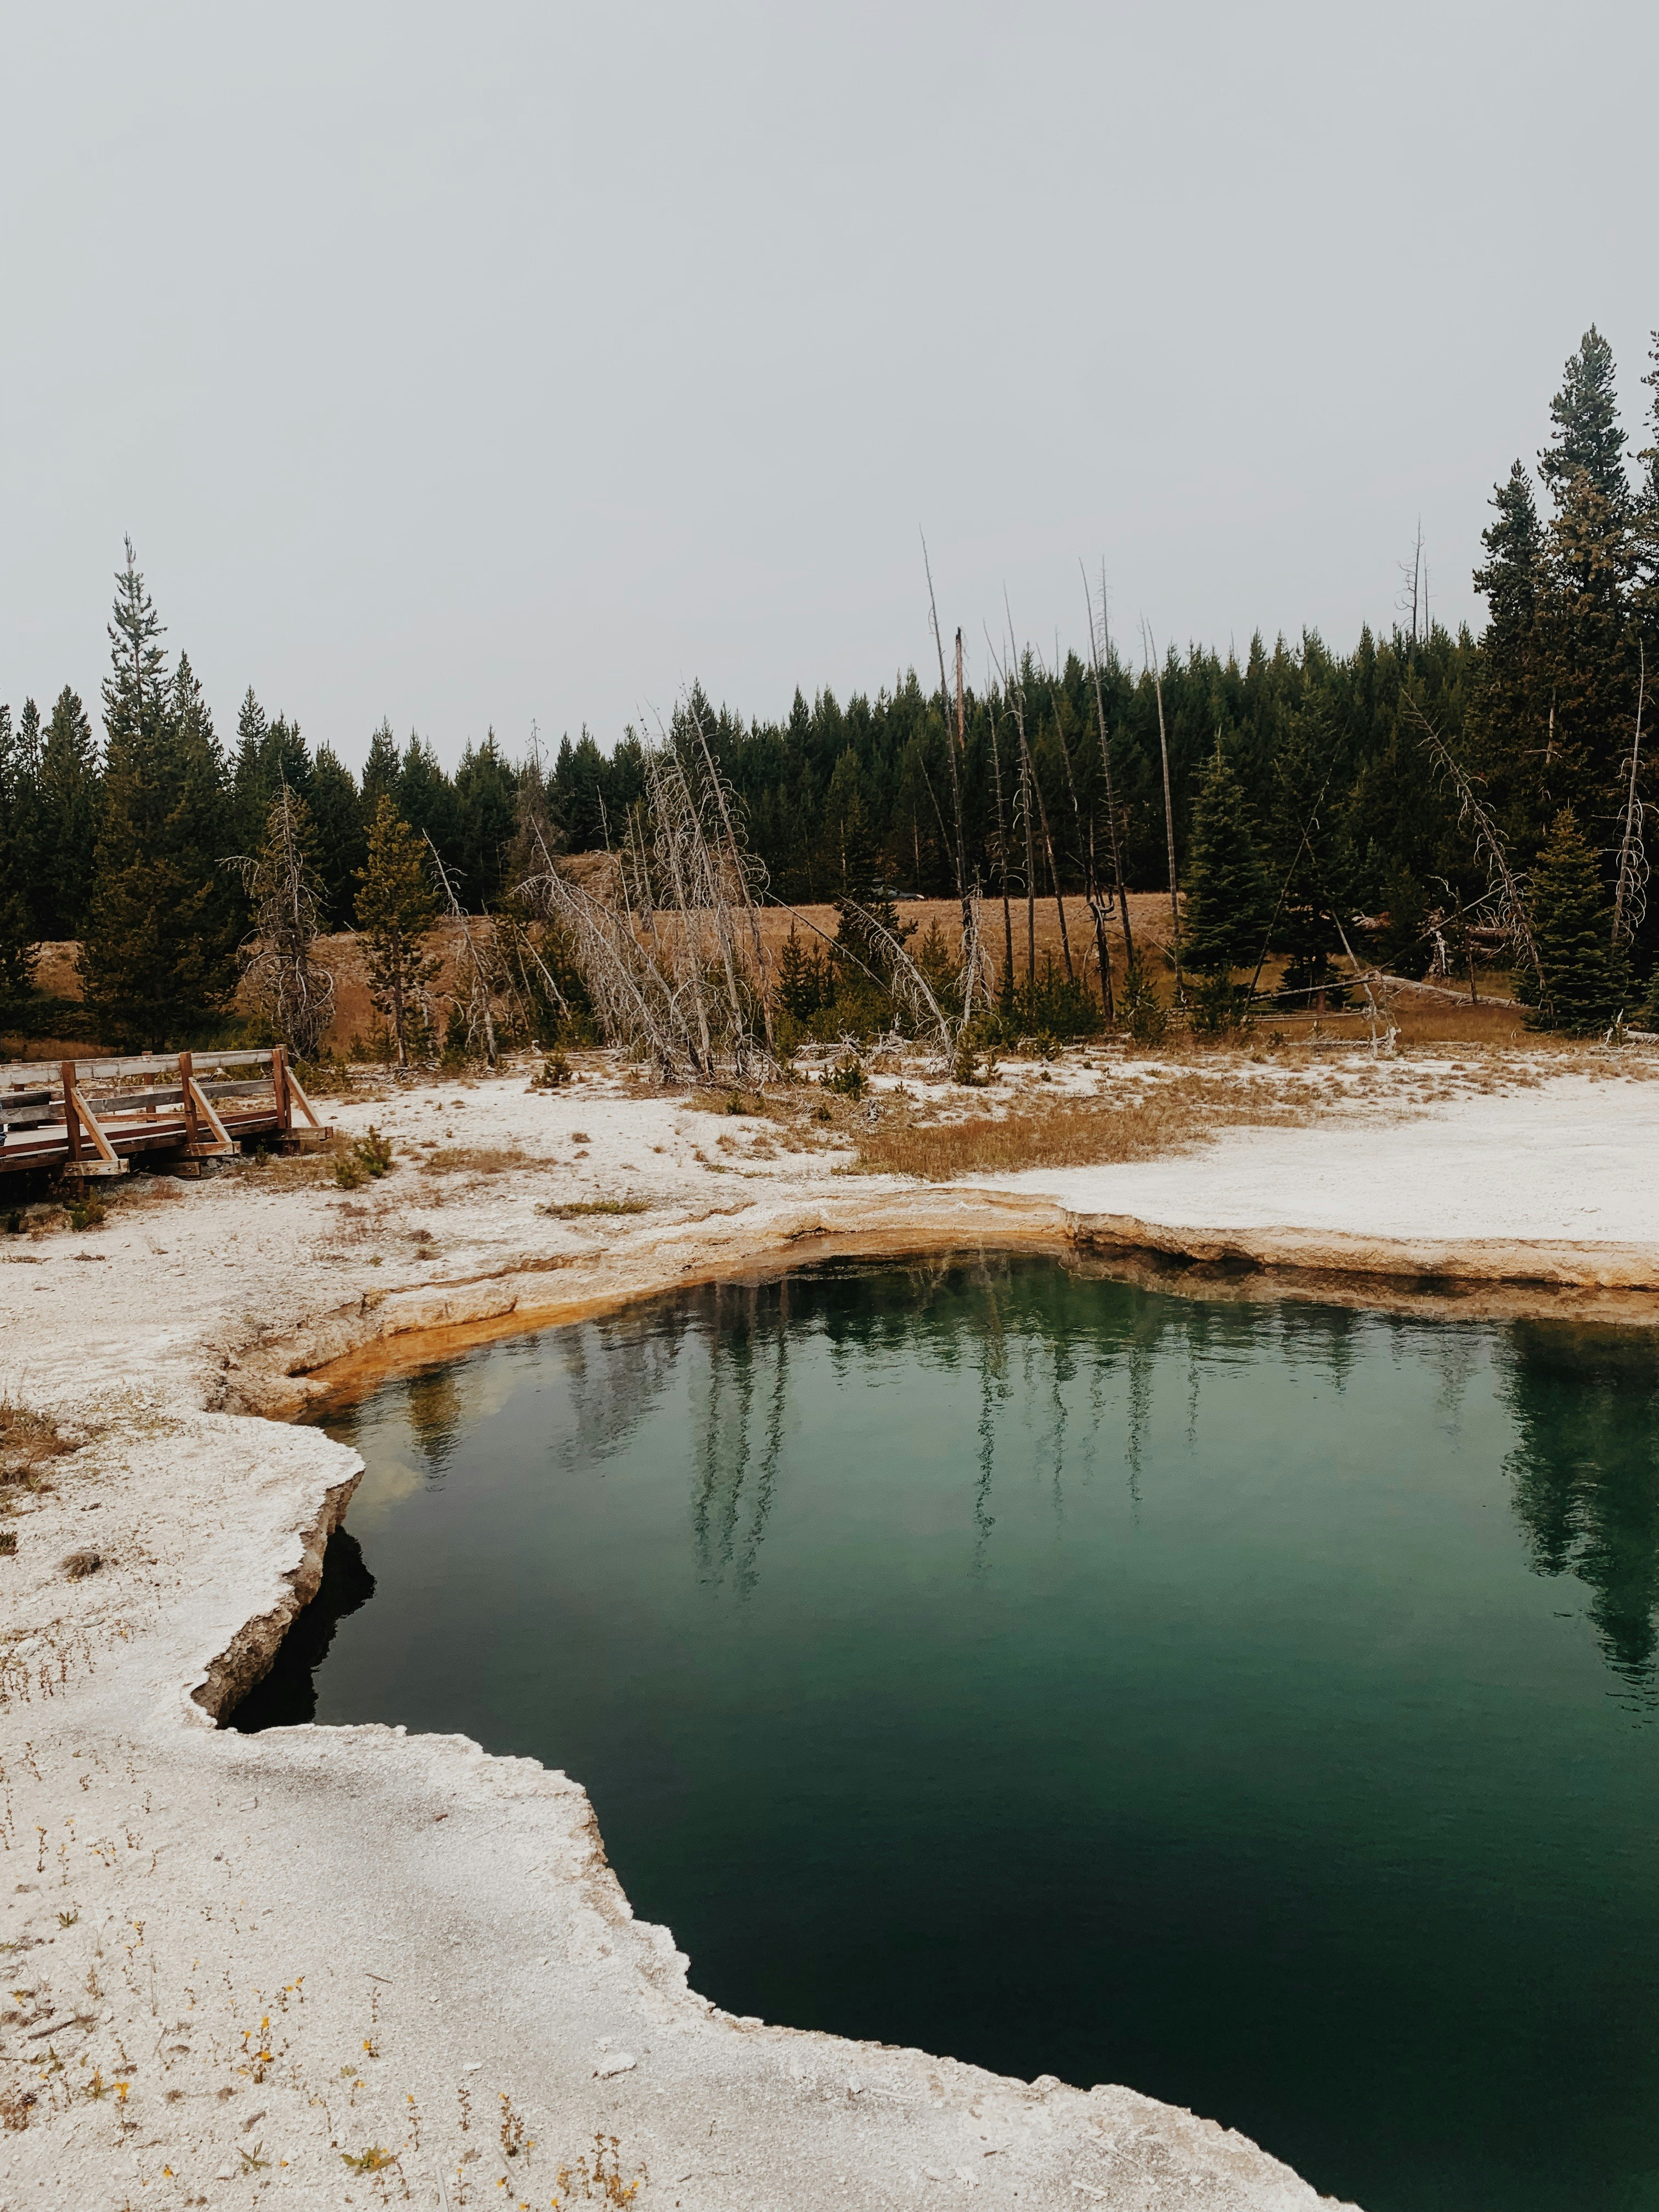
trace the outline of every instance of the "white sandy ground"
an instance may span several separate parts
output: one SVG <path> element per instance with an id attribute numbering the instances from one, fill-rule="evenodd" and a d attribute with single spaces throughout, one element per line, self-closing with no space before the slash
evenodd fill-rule
<path id="1" fill-rule="evenodd" d="M 525 1148 L 514 1170 L 399 1171 L 362 1193 L 284 1186 L 247 1169 L 115 1213 L 103 1231 L 0 1240 L 0 1385 L 84 1441 L 8 1522 L 19 1551 L 0 1560 L 0 2209 L 617 2203 L 691 2208 L 992 2206 L 1290 2212 L 1321 2201 L 1292 2172 L 1237 2134 L 1122 2088 L 1012 2082 L 944 2058 L 730 2019 L 693 1994 L 670 1933 L 634 1921 L 576 1778 L 391 1727 L 221 1732 L 205 1712 L 253 1677 L 314 1577 L 358 1463 L 316 1430 L 266 1417 L 301 1408 L 319 1362 L 441 1323 L 529 1324 L 711 1272 L 817 1251 L 840 1230 L 902 1248 L 1056 1237 L 1075 1213 L 1333 1235 L 1555 1239 L 1582 1280 L 1659 1279 L 1659 1220 L 1650 1169 L 1659 1091 L 1604 1066 L 1514 1091 L 1450 1097 L 1456 1077 L 1421 1062 L 1328 1079 L 1352 1098 L 1314 1127 L 1234 1133 L 1172 1161 L 1015 1179 L 1030 1194 L 929 1188 L 836 1174 L 846 1154 L 775 1152 L 765 1125 L 710 1116 L 599 1072 L 566 1093 L 529 1095 L 521 1075 L 328 1109 L 352 1133 L 377 1120 L 408 1163 L 419 1142 Z M 653 1201 L 641 1215 L 556 1220 L 545 1205 L 629 1193 Z M 106 1564 L 73 1582 L 59 1563 L 88 1547 Z M 396 2161 L 372 2171 L 345 2163 L 378 2149 Z M 618 2178 L 594 2179 L 596 2141 Z"/>
<path id="2" fill-rule="evenodd" d="M 1226 1131 L 1197 1154 L 1103 1167 L 1032 1171 L 972 1181 L 986 1187 L 1050 1197 L 1076 1215 L 1126 1214 L 1177 1227 L 1324 1231 L 1404 1239 L 1617 1241 L 1659 1245 L 1659 1086 L 1561 1075 L 1538 1090 L 1464 1097 L 1432 1108 L 1431 1117 L 1297 1127 Z"/>

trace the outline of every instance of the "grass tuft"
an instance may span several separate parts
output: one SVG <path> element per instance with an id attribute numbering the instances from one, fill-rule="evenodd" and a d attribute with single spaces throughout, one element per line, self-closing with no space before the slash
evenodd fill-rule
<path id="1" fill-rule="evenodd" d="M 550 1217 L 562 1218 L 640 1214 L 648 1210 L 650 1201 L 643 1198 L 630 1197 L 546 1204 L 544 1210 Z"/>
<path id="2" fill-rule="evenodd" d="M 887 1114 L 875 1127 L 856 1133 L 860 1170 L 939 1182 L 973 1174 L 1006 1174 L 1035 1168 L 1113 1164 L 1167 1154 L 1203 1142 L 1223 1126 L 1296 1125 L 1315 1119 L 1317 1109 L 1310 1100 L 1283 1100 L 1198 1076 L 1182 1076 L 1133 1098 L 1060 1097 L 996 1114 L 940 1116 Z"/>

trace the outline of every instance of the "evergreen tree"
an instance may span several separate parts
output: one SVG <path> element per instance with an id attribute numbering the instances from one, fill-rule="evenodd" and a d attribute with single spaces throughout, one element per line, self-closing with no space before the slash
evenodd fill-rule
<path id="1" fill-rule="evenodd" d="M 21 891 L 35 937 L 44 935 L 39 923 L 45 900 L 45 879 L 49 867 L 49 850 L 46 842 L 40 808 L 40 780 L 42 749 L 39 709 L 32 697 L 26 698 L 19 717 L 15 749 L 15 791 L 12 801 L 12 866 L 16 874 L 15 888 Z M 0 882 L 9 882 L 8 873 L 0 871 Z"/>
<path id="2" fill-rule="evenodd" d="M 830 780 L 825 805 L 826 825 L 830 832 L 831 867 L 842 896 L 866 902 L 878 879 L 879 851 L 863 787 L 864 781 L 856 751 L 849 745 L 840 753 Z"/>
<path id="3" fill-rule="evenodd" d="M 1254 966 L 1263 952 L 1265 933 L 1272 916 L 1273 897 L 1251 835 L 1243 790 L 1218 744 L 1194 805 L 1183 876 L 1184 908 L 1182 934 L 1182 962 L 1197 973 L 1229 974 L 1234 969 Z"/>
<path id="4" fill-rule="evenodd" d="M 389 721 L 385 719 L 372 736 L 360 787 L 360 801 L 365 836 L 377 812 L 380 798 L 385 794 L 397 803 L 400 767 L 398 750 Z"/>
<path id="5" fill-rule="evenodd" d="M 780 954 L 775 997 L 778 1011 L 803 1030 L 826 1000 L 825 964 L 805 949 L 793 922 Z"/>
<path id="6" fill-rule="evenodd" d="M 1621 960 L 1611 949 L 1612 912 L 1595 858 L 1570 807 L 1556 816 L 1531 876 L 1529 902 L 1533 936 L 1538 952 L 1541 981 L 1524 970 L 1517 979 L 1517 995 L 1533 1009 L 1529 1026 L 1582 1035 L 1604 1029 L 1621 1012 L 1627 986 Z"/>
<path id="7" fill-rule="evenodd" d="M 1540 455 L 1540 472 L 1559 503 L 1577 476 L 1587 476 L 1594 488 L 1615 508 L 1622 510 L 1630 495 L 1622 452 L 1627 439 L 1619 422 L 1614 363 L 1609 346 L 1593 325 L 1565 365 L 1562 388 L 1552 403 L 1551 416 L 1556 428 L 1552 442 Z"/>
<path id="8" fill-rule="evenodd" d="M 283 787 L 308 798 L 313 772 L 308 750 L 300 729 L 282 715 L 270 720 L 250 686 L 239 711 L 237 744 L 231 774 L 231 830 L 243 852 L 255 851 L 264 836 L 271 804 Z"/>
<path id="9" fill-rule="evenodd" d="M 1395 866 L 1385 873 L 1382 884 L 1382 925 L 1375 947 L 1377 961 L 1386 971 L 1419 981 L 1427 972 L 1433 952 L 1429 938 L 1429 903 L 1422 885 L 1407 869 Z"/>
<path id="10" fill-rule="evenodd" d="M 1492 502 L 1497 519 L 1481 533 L 1487 559 L 1474 574 L 1474 586 L 1486 599 L 1488 611 L 1472 728 L 1472 750 L 1506 839 L 1524 853 L 1534 850 L 1545 830 L 1543 780 L 1550 722 L 1547 682 L 1540 676 L 1540 605 L 1546 592 L 1545 543 L 1528 473 L 1517 458 L 1506 481 L 1496 487 Z"/>
<path id="11" fill-rule="evenodd" d="M 200 690 L 182 656 L 175 682 L 167 681 L 160 623 L 128 541 L 110 629 L 112 669 L 103 688 L 107 751 L 93 890 L 80 965 L 87 1005 L 110 1041 L 156 1049 L 188 1035 L 227 1004 L 234 986 L 234 912 L 219 860 L 225 849 L 222 763 Z"/>
<path id="12" fill-rule="evenodd" d="M 27 894 L 30 878 L 29 803 L 32 791 L 24 778 L 21 753 L 9 705 L 0 704 L 0 1018 L 17 1012 L 33 990 L 36 957 L 33 920 Z"/>
<path id="13" fill-rule="evenodd" d="M 411 1042 L 421 1042 L 428 1028 L 427 989 L 441 963 L 426 956 L 425 944 L 436 920 L 437 909 L 426 848 L 410 824 L 398 815 L 389 794 L 382 793 L 368 831 L 367 858 L 356 902 L 357 926 L 363 939 L 370 1000 L 389 1022 L 399 1066 L 408 1066 Z"/>
<path id="14" fill-rule="evenodd" d="M 350 771 L 330 746 L 319 747 L 312 769 L 309 805 L 315 831 L 317 873 L 323 927 L 344 927 L 351 912 L 356 882 L 366 856 L 367 841 L 357 784 Z"/>
<path id="15" fill-rule="evenodd" d="M 397 801 L 399 814 L 417 833 L 429 837 L 447 867 L 456 866 L 459 823 L 454 790 L 431 746 L 412 732 L 400 763 Z"/>
<path id="16" fill-rule="evenodd" d="M 41 845 L 47 860 L 40 872 L 39 931 L 44 939 L 59 940 L 78 938 L 85 927 L 91 896 L 100 803 L 98 750 L 85 708 L 77 694 L 67 685 L 58 697 L 46 727 L 39 780 L 39 818 Z"/>
<path id="17" fill-rule="evenodd" d="M 492 729 L 477 748 L 468 744 L 454 781 L 457 851 L 462 901 L 471 912 L 481 912 L 498 904 L 505 887 L 506 860 L 515 830 L 515 777 L 501 754 Z"/>
<path id="18" fill-rule="evenodd" d="M 1632 494 L 1622 456 L 1626 435 L 1619 422 L 1611 350 L 1592 326 L 1567 366 L 1563 386 L 1551 409 L 1558 433 L 1540 462 L 1556 507 L 1548 535 L 1547 591 L 1540 607 L 1540 692 L 1546 685 L 1550 712 L 1543 787 L 1552 806 L 1570 803 L 1587 819 L 1609 808 L 1620 758 L 1627 751 L 1635 702 L 1636 656 L 1629 629 L 1629 599 L 1636 559 Z"/>
<path id="19" fill-rule="evenodd" d="M 240 851 L 251 854 L 255 850 L 262 834 L 268 805 L 264 750 L 270 726 L 267 716 L 250 684 L 238 711 L 237 737 L 231 775 L 233 826 Z"/>

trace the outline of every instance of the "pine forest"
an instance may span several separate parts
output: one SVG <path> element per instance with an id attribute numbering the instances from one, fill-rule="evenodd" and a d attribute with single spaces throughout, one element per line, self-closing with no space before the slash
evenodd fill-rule
<path id="1" fill-rule="evenodd" d="M 608 752 L 587 732 L 514 755 L 489 732 L 447 771 L 425 738 L 374 731 L 361 775 L 248 690 L 230 727 L 216 720 L 184 649 L 169 637 L 130 543 L 117 576 L 102 696 L 0 706 L 0 1026 L 11 1040 L 86 1036 L 111 1049 L 278 1036 L 309 1060 L 329 1050 L 332 980 L 318 948 L 331 932 L 357 933 L 380 1026 L 357 1047 L 398 1058 L 624 1032 L 641 989 L 631 966 L 644 915 L 680 915 L 687 990 L 701 1007 L 698 963 L 733 971 L 718 928 L 693 958 L 690 915 L 729 896 L 738 908 L 832 908 L 828 922 L 788 928 L 727 1011 L 768 1047 L 973 1021 L 979 1034 L 1085 1034 L 1113 1023 L 1233 1027 L 1267 1009 L 1339 1006 L 1364 971 L 1514 997 L 1531 1027 L 1579 1034 L 1659 1021 L 1659 915 L 1649 915 L 1644 817 L 1659 793 L 1646 736 L 1659 665 L 1659 336 L 1640 434 L 1620 425 L 1610 349 L 1593 328 L 1568 360 L 1535 468 L 1519 459 L 1494 489 L 1475 582 L 1486 611 L 1480 635 L 1432 619 L 1414 562 L 1397 622 L 1338 649 L 1311 631 L 1227 653 L 1115 634 L 1098 579 L 1078 578 L 1079 644 L 1048 659 L 1018 640 L 984 635 L 991 684 L 959 683 L 958 635 L 938 619 L 921 663 L 870 695 L 796 696 L 781 720 L 747 720 L 692 687 L 663 731 L 628 730 Z M 42 984 L 40 947 L 72 943 L 78 995 Z M 1170 926 L 1134 939 L 1131 898 L 1160 893 Z M 945 901 L 962 922 L 921 932 L 903 911 L 916 898 Z M 708 878 L 677 875 L 673 854 L 699 856 Z M 460 949 L 437 987 L 442 945 Z"/>

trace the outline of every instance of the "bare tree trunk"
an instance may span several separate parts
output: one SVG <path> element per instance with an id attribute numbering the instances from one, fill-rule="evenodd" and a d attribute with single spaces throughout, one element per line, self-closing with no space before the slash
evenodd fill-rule
<path id="1" fill-rule="evenodd" d="M 1085 894 L 1094 928 L 1101 981 L 1103 1009 L 1109 1022 L 1114 1018 L 1114 1000 L 1104 916 L 1098 895 L 1091 821 L 1088 840 L 1085 841 L 1076 786 L 1062 727 L 1056 714 L 1056 726 L 1085 883 Z"/>
<path id="2" fill-rule="evenodd" d="M 1043 799 L 1033 758 L 1032 779 L 1037 803 L 1039 817 L 1060 927 L 1064 964 L 1068 981 L 1075 982 L 1063 897 L 1057 867 L 1055 853 Z"/>
<path id="3" fill-rule="evenodd" d="M 998 826 L 998 837 L 1005 942 L 1005 975 L 1006 995 L 1012 1000 L 1013 987 L 1013 948 L 1008 864 L 1008 836 L 1000 769 L 1000 750 L 997 740 L 997 713 L 994 704 L 990 710 L 994 775 Z"/>
<path id="4" fill-rule="evenodd" d="M 951 746 L 948 730 L 949 696 L 933 584 L 924 538 L 923 542 L 924 561 L 930 597 L 930 613 L 939 665 L 941 706 L 947 718 L 946 750 L 949 759 L 956 830 L 956 878 L 961 911 L 963 957 L 965 960 L 974 929 L 971 897 L 967 874 L 964 817 L 957 748 Z M 957 635 L 958 708 L 958 732 L 962 727 L 960 631 Z M 964 983 L 964 1023 L 971 1006 L 972 976 L 969 974 Z"/>
<path id="5" fill-rule="evenodd" d="M 1020 751 L 1021 772 L 1021 796 L 1024 832 L 1027 919 L 1027 972 L 1028 996 L 1035 1002 L 1035 880 L 1036 870 L 1030 790 L 1031 766 L 1023 717 L 1023 705 L 1018 688 L 1014 694 L 1014 708 Z"/>
<path id="6" fill-rule="evenodd" d="M 1648 870 L 1642 836 L 1644 808 L 1637 791 L 1645 684 L 1645 644 L 1638 640 L 1638 693 L 1623 834 L 1620 847 L 1611 940 L 1615 950 L 1638 929 L 1645 917 Z"/>
<path id="7" fill-rule="evenodd" d="M 1157 660 L 1155 639 L 1149 629 L 1146 632 L 1150 648 L 1148 657 L 1154 681 L 1159 730 L 1165 814 L 1176 997 L 1178 1004 L 1182 997 L 1179 900 L 1168 743 L 1161 690 L 1161 676 Z"/>
<path id="8" fill-rule="evenodd" d="M 1102 685 L 1099 643 L 1096 630 L 1087 575 L 1080 561 L 1089 617 L 1093 679 L 1097 713 L 1098 732 L 1107 802 L 1108 823 L 1114 871 L 1114 886 L 1119 906 L 1127 966 L 1134 966 L 1134 951 L 1121 856 Z M 1103 572 L 1103 618 L 1104 614 L 1104 577 Z"/>

